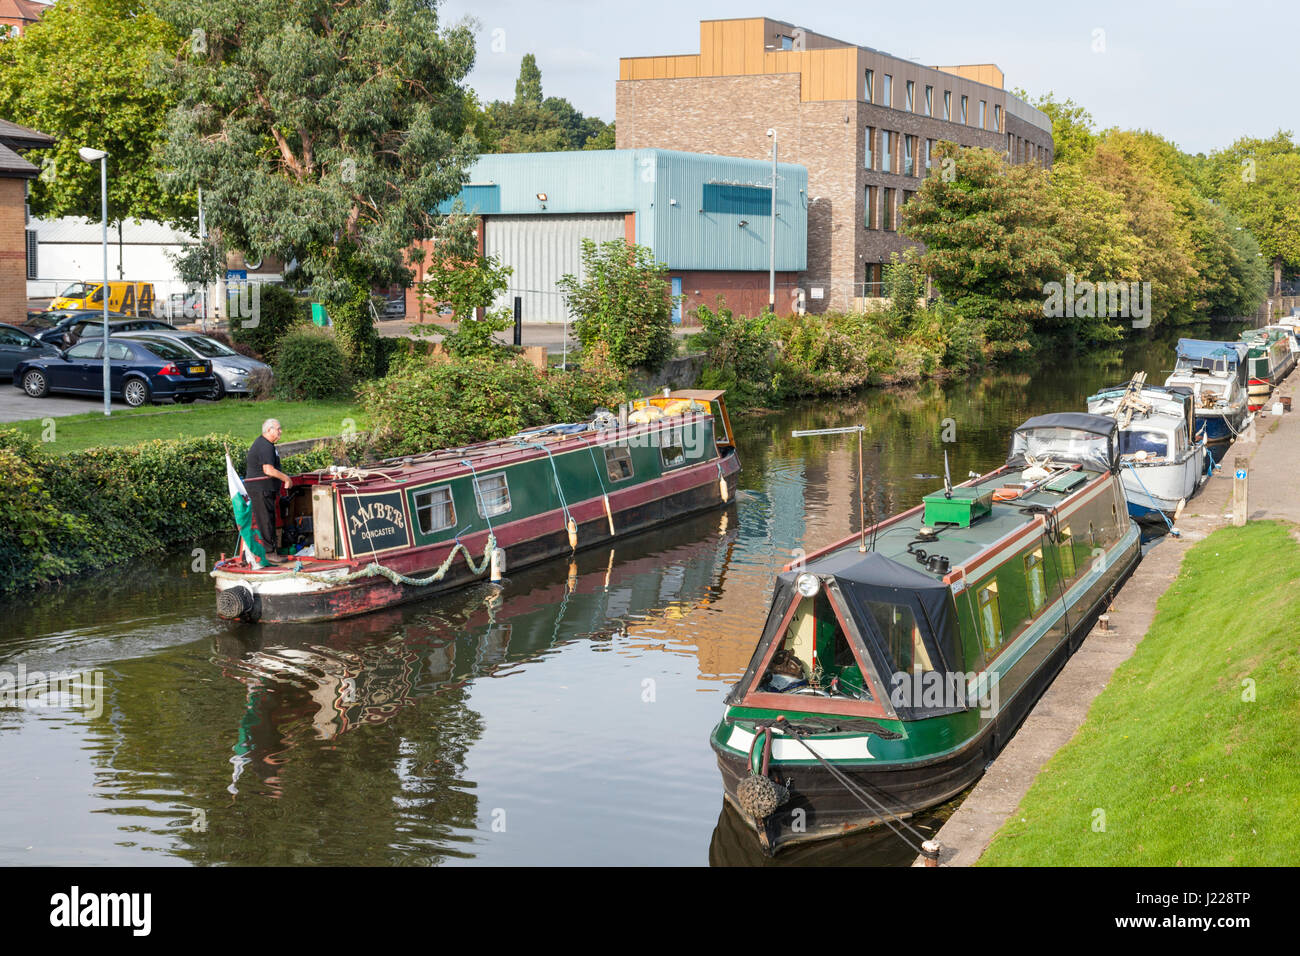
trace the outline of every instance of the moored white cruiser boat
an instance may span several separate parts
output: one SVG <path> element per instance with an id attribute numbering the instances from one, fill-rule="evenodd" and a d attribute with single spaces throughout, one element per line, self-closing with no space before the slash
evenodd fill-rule
<path id="1" fill-rule="evenodd" d="M 1204 433 L 1211 455 L 1221 455 L 1246 425 L 1248 405 L 1245 358 L 1248 347 L 1242 342 L 1217 342 L 1184 338 L 1178 341 L 1176 368 L 1164 383 L 1166 387 L 1190 389 L 1193 397 L 1194 414 L 1193 434 Z"/>
<path id="2" fill-rule="evenodd" d="M 1116 418 L 1119 430 L 1120 473 L 1130 515 L 1139 519 L 1157 517 L 1160 512 L 1176 517 L 1187 500 L 1193 496 L 1207 477 L 1207 446 L 1204 434 L 1195 432 L 1194 396 L 1190 388 L 1146 385 L 1144 373 L 1138 373 L 1129 383 L 1105 389 L 1087 399 L 1088 413 Z"/>

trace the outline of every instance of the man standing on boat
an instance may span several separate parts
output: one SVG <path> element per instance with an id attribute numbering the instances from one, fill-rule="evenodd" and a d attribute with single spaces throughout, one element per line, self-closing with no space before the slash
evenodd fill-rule
<path id="1" fill-rule="evenodd" d="M 275 419 L 268 419 L 263 423 L 261 435 L 255 440 L 247 453 L 245 483 L 253 510 L 255 522 L 264 544 L 267 559 L 273 563 L 282 563 L 283 559 L 276 553 L 276 533 L 275 512 L 280 482 L 286 490 L 292 486 L 292 479 L 280 469 L 280 460 L 274 444 L 279 440 L 282 430 L 280 422 Z"/>

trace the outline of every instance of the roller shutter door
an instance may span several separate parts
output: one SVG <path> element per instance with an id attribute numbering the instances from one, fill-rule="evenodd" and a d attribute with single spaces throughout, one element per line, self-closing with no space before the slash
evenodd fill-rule
<path id="1" fill-rule="evenodd" d="M 620 214 L 562 215 L 490 216 L 485 218 L 484 248 L 486 253 L 513 268 L 509 287 L 494 305 L 513 309 L 513 296 L 521 296 L 523 321 L 564 321 L 568 314 L 556 284 L 563 274 L 581 275 L 581 240 L 588 237 L 597 243 L 625 237 L 624 216 Z"/>

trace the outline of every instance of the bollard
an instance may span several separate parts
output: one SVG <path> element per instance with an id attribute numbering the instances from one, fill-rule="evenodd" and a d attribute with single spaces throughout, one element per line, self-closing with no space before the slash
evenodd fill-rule
<path id="1" fill-rule="evenodd" d="M 924 867 L 937 867 L 939 864 L 939 858 L 941 847 L 937 840 L 926 840 L 921 845 L 921 854 L 924 859 Z"/>
<path id="2" fill-rule="evenodd" d="M 1101 614 L 1098 619 L 1098 626 L 1100 631 L 1105 632 L 1110 630 L 1109 623 L 1110 619 L 1108 614 Z"/>
<path id="3" fill-rule="evenodd" d="M 1248 510 L 1248 458 L 1239 455 L 1235 459 L 1234 466 L 1235 470 L 1233 483 L 1232 502 L 1232 525 L 1237 528 L 1246 525 Z"/>

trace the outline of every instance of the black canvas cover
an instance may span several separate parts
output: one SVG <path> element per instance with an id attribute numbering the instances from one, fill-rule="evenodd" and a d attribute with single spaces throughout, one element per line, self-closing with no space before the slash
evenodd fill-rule
<path id="1" fill-rule="evenodd" d="M 1037 416 L 1030 419 L 1016 429 L 1007 462 L 1011 467 L 1024 467 L 1027 463 L 1027 455 L 1038 457 L 1050 448 L 1051 457 L 1056 463 L 1077 462 L 1098 471 L 1113 471 L 1118 468 L 1119 455 L 1117 437 L 1117 423 L 1114 418 L 1078 412 L 1063 412 Z"/>

